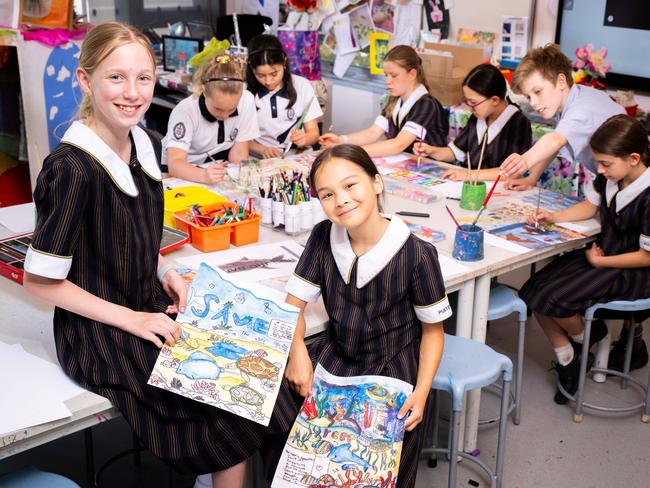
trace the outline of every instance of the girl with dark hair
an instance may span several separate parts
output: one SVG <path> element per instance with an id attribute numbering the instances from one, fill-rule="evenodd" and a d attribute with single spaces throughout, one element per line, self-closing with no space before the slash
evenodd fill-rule
<path id="1" fill-rule="evenodd" d="M 572 252 L 556 260 L 531 277 L 520 290 L 520 295 L 532 310 L 555 351 L 557 358 L 556 368 L 561 386 L 572 395 L 577 389 L 584 328 L 582 311 L 595 304 L 615 300 L 632 300 L 650 297 L 650 179 L 648 137 L 643 125 L 635 119 L 626 115 L 616 115 L 606 120 L 594 133 L 589 142 L 597 167 L 598 175 L 586 193 L 586 200 L 567 209 L 555 212 L 540 210 L 528 222 L 545 224 L 588 219 L 600 211 L 601 231 L 599 239 L 590 249 Z M 606 336 L 607 329 L 603 321 L 593 321 L 589 347 Z M 558 391 L 555 396 L 555 403 L 564 404 L 569 400 Z"/>
<path id="2" fill-rule="evenodd" d="M 429 156 L 438 161 L 465 163 L 469 156 L 472 168 L 476 170 L 483 152 L 482 168 L 477 177 L 481 180 L 495 179 L 499 173 L 498 167 L 505 158 L 514 152 L 523 153 L 532 145 L 532 132 L 529 120 L 521 112 L 517 106 L 510 103 L 507 97 L 506 81 L 499 69 L 489 64 L 482 64 L 473 68 L 464 79 L 462 86 L 465 102 L 471 110 L 472 114 L 467 124 L 453 142 L 441 148 L 423 143 L 416 144 L 414 150 L 417 155 Z M 462 180 L 467 177 L 467 171 L 463 169 L 450 169 L 443 175 L 449 179 Z"/>
<path id="3" fill-rule="evenodd" d="M 304 78 L 290 73 L 287 57 L 279 40 L 273 35 L 261 34 L 252 39 L 248 46 L 248 61 L 246 75 L 248 90 L 254 95 L 260 134 L 250 145 L 251 150 L 265 158 L 280 156 L 289 145 L 294 144 L 298 147 L 309 147 L 317 142 L 319 135 L 318 120 L 323 114 L 310 82 Z M 295 127 L 305 110 L 304 127 Z"/>
<path id="4" fill-rule="evenodd" d="M 387 106 L 377 118 L 372 126 L 352 134 L 342 135 L 327 133 L 320 137 L 321 146 L 330 146 L 341 143 L 361 145 L 371 157 L 394 155 L 406 151 L 412 151 L 416 140 L 422 138 L 427 144 L 439 146 L 446 144 L 449 126 L 447 117 L 441 104 L 430 94 L 425 78 L 421 60 L 413 48 L 401 44 L 392 48 L 384 59 L 384 69 L 388 93 L 390 97 Z M 380 140 L 384 135 L 386 140 Z"/>
<path id="5" fill-rule="evenodd" d="M 319 363 L 330 373 L 341 376 L 382 375 L 401 379 L 414 385 L 413 393 L 406 399 L 399 413 L 402 418 L 411 412 L 405 422 L 405 434 L 397 482 L 398 487 L 414 487 L 419 454 L 424 442 L 429 413 L 428 400 L 432 381 L 440 361 L 444 343 L 442 321 L 451 315 L 435 247 L 413 236 L 404 222 L 398 216 L 385 216 L 380 213 L 378 198 L 383 190 L 383 181 L 368 154 L 358 146 L 343 144 L 326 149 L 318 156 L 311 169 L 310 181 L 329 219 L 317 225 L 312 232 L 294 273 L 287 283 L 287 302 L 301 309 L 285 375 L 287 383 L 293 392 L 304 397 L 310 391 L 315 364 Z M 322 295 L 329 318 L 329 330 L 307 347 L 304 341 L 305 326 L 304 312 L 307 302 L 315 302 Z M 297 413 L 300 405 L 296 404 L 277 409 Z"/>

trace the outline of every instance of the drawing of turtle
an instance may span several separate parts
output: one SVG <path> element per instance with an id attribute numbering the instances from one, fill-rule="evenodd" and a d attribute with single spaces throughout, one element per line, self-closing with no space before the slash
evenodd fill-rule
<path id="1" fill-rule="evenodd" d="M 279 372 L 281 364 L 273 363 L 266 359 L 267 353 L 261 350 L 252 351 L 238 359 L 235 364 L 240 371 L 242 377 L 247 384 L 250 380 L 250 376 L 260 379 L 264 383 L 271 381 L 277 382 L 279 378 Z"/>
<path id="2" fill-rule="evenodd" d="M 261 411 L 261 406 L 263 405 L 265 397 L 248 386 L 242 384 L 236 386 L 224 387 L 225 390 L 229 391 L 232 401 L 235 403 L 253 407 L 258 411 Z"/>

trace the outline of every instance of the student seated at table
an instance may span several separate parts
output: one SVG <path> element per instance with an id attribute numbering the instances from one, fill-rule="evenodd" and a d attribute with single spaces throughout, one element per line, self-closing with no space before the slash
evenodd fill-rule
<path id="1" fill-rule="evenodd" d="M 414 150 L 415 155 L 428 156 L 439 161 L 450 162 L 459 161 L 462 169 L 450 169 L 442 176 L 454 180 L 463 180 L 468 177 L 467 164 L 468 156 L 473 170 L 477 170 L 480 164 L 481 170 L 472 172 L 472 177 L 476 177 L 480 180 L 495 180 L 499 173 L 499 166 L 507 156 L 515 152 L 522 153 L 530 148 L 532 141 L 532 132 L 530 122 L 517 105 L 511 103 L 507 97 L 507 86 L 505 78 L 499 69 L 489 64 L 482 64 L 473 68 L 463 80 L 462 89 L 466 105 L 471 109 L 472 114 L 467 124 L 453 141 L 444 147 L 437 147 L 421 142 L 415 143 Z"/>
<path id="2" fill-rule="evenodd" d="M 266 158 L 281 156 L 286 148 L 293 144 L 299 148 L 309 147 L 318 142 L 319 135 L 318 120 L 323 114 L 311 84 L 306 78 L 292 74 L 289 69 L 288 59 L 279 40 L 274 35 L 262 34 L 252 39 L 248 45 L 248 61 L 246 75 L 248 89 L 255 97 L 260 137 L 250 142 L 250 150 Z M 295 127 L 304 113 L 303 127 Z"/>
<path id="3" fill-rule="evenodd" d="M 595 177 L 598 163 L 591 153 L 588 142 L 595 130 L 606 120 L 613 115 L 626 113 L 624 108 L 612 100 L 606 92 L 589 87 L 572 83 L 572 64 L 555 43 L 529 51 L 519 64 L 513 76 L 513 90 L 526 96 L 534 110 L 547 120 L 558 119 L 555 130 L 544 135 L 528 150 L 522 153 L 515 152 L 507 157 L 501 166 L 503 174 L 509 178 L 508 187 L 515 190 L 524 190 L 534 186 L 546 168 L 557 156 L 570 161 L 569 165 L 575 168 L 573 172 L 577 174 L 576 164 L 581 163 Z M 529 175 L 524 178 L 514 178 L 529 171 Z"/>
<path id="4" fill-rule="evenodd" d="M 236 60 L 227 54 L 219 54 L 207 59 L 196 71 L 193 79 L 194 93 L 182 101 L 173 109 L 169 119 L 167 135 L 163 139 L 164 163 L 168 165 L 170 175 L 184 179 L 213 185 L 223 180 L 226 172 L 224 162 L 236 163 L 249 158 L 249 143 L 259 136 L 255 104 L 251 93 L 245 89 L 242 68 Z"/>
<path id="5" fill-rule="evenodd" d="M 568 393 L 574 394 L 577 390 L 584 329 L 582 312 L 593 304 L 617 300 L 632 300 L 650 297 L 650 180 L 648 135 L 640 122 L 626 115 L 617 115 L 610 118 L 592 134 L 589 144 L 597 164 L 598 175 L 587 193 L 587 200 L 567 209 L 550 213 L 541 209 L 527 222 L 531 225 L 543 225 L 564 221 L 575 221 L 591 218 L 599 211 L 602 228 L 599 239 L 590 249 L 571 252 L 557 259 L 532 276 L 520 290 L 520 295 L 534 313 L 555 352 L 557 360 L 555 367 L 561 384 Z M 603 321 L 595 320 L 592 325 L 589 347 L 606 336 L 608 330 Z M 569 400 L 558 390 L 553 401 L 559 404 L 566 404 Z M 647 356 L 645 345 L 639 337 L 638 354 Z"/>
<path id="6" fill-rule="evenodd" d="M 441 146 L 446 144 L 449 128 L 448 119 L 440 102 L 430 94 L 425 78 L 421 60 L 412 47 L 399 45 L 392 48 L 384 59 L 384 69 L 389 100 L 385 108 L 370 127 L 354 133 L 345 135 L 337 135 L 329 132 L 320 137 L 320 144 L 326 147 L 341 143 L 361 145 L 371 157 L 394 155 L 406 151 L 411 151 L 416 140 L 423 139 L 427 144 Z M 354 107 L 346 107 L 347 111 L 354 110 Z M 386 140 L 380 140 L 384 135 Z"/>
<path id="7" fill-rule="evenodd" d="M 399 413 L 400 419 L 411 413 L 405 420 L 405 434 L 398 476 L 398 487 L 414 487 L 419 454 L 425 440 L 427 421 L 432 413 L 429 402 L 431 383 L 440 362 L 444 343 L 442 322 L 452 314 L 446 294 L 435 247 L 413 236 L 404 222 L 397 215 L 388 218 L 381 214 L 378 200 L 384 188 L 376 167 L 366 152 L 356 145 L 343 144 L 325 150 L 314 160 L 309 179 L 329 219 L 314 227 L 294 273 L 287 283 L 287 302 L 300 308 L 297 330 L 291 348 L 285 375 L 289 387 L 302 398 L 310 391 L 315 364 L 319 363 L 330 373 L 341 376 L 366 375 L 383 375 L 400 379 L 414 385 L 413 393 L 407 397 Z M 321 294 L 330 320 L 328 330 L 307 347 L 304 341 L 305 326 L 304 310 L 307 303 L 316 301 Z M 303 400 L 294 403 L 283 389 L 279 403 L 287 401 L 279 410 L 294 418 Z"/>

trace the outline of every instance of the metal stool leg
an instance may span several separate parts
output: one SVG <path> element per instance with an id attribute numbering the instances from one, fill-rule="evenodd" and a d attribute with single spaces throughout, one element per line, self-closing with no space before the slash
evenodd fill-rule
<path id="1" fill-rule="evenodd" d="M 631 323 L 628 329 L 628 336 L 626 342 L 625 351 L 624 366 L 623 371 L 625 375 L 629 374 L 634 337 L 634 331 L 636 324 Z M 621 383 L 621 389 L 626 389 L 628 385 L 628 379 L 623 375 Z"/>
<path id="2" fill-rule="evenodd" d="M 496 488 L 501 488 L 502 484 L 503 467 L 507 424 L 507 414 L 509 401 L 508 401 L 510 390 L 510 381 L 503 379 L 503 393 L 501 401 L 500 420 L 499 425 L 496 464 L 495 476 Z"/>
<path id="3" fill-rule="evenodd" d="M 583 419 L 582 408 L 583 410 L 584 389 L 589 353 L 588 349 L 583 346 L 581 358 L 578 389 L 575 397 L 576 401 L 574 417 L 574 422 L 581 422 Z M 591 327 L 592 319 L 586 319 L 585 323 L 583 344 L 588 346 L 590 339 Z"/>
<path id="4" fill-rule="evenodd" d="M 451 441 L 449 452 L 449 469 L 448 488 L 456 488 L 457 469 L 458 459 L 458 439 L 460 428 L 460 412 L 458 411 L 452 410 L 452 414 L 450 420 L 450 443 Z"/>
<path id="5" fill-rule="evenodd" d="M 641 418 L 642 422 L 646 423 L 650 423 L 650 374 L 649 372 L 648 378 L 648 382 L 646 387 L 646 391 L 645 404 L 644 411 Z"/>
<path id="6" fill-rule="evenodd" d="M 431 448 L 435 449 L 437 446 L 439 431 L 440 398 L 440 390 L 434 390 L 434 420 L 432 436 L 432 444 Z M 437 460 L 437 455 L 434 451 L 433 453 L 431 453 L 427 463 L 430 468 L 436 468 L 438 459 Z"/>
<path id="7" fill-rule="evenodd" d="M 523 380 L 524 351 L 526 320 L 518 322 L 519 324 L 517 354 L 515 389 L 515 408 L 513 421 L 515 425 L 519 425 L 521 416 L 521 408 Z"/>

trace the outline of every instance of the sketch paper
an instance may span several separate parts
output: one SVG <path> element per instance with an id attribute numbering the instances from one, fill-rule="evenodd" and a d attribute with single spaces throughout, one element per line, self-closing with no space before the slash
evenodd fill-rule
<path id="1" fill-rule="evenodd" d="M 584 238 L 585 236 L 579 233 L 556 225 L 540 226 L 537 229 L 532 225 L 521 222 L 491 229 L 489 233 L 528 249 L 539 249 L 559 244 L 573 240 Z"/>
<path id="2" fill-rule="evenodd" d="M 443 241 L 446 237 L 445 233 L 441 231 L 435 230 L 428 227 L 423 226 L 419 224 L 410 222 L 404 220 L 412 234 L 427 242 L 432 243 Z"/>
<path id="3" fill-rule="evenodd" d="M 357 42 L 353 33 L 350 16 L 347 14 L 339 14 L 334 17 L 333 27 L 332 25 L 334 35 L 336 39 L 336 51 L 337 55 L 353 53 L 354 52 L 359 51 L 360 47 Z"/>
<path id="4" fill-rule="evenodd" d="M 399 467 L 404 431 L 404 420 L 397 419 L 397 414 L 413 387 L 405 382 L 392 378 L 380 376 L 360 376 L 344 378 L 329 374 L 320 364 L 315 368 L 312 390 L 305 400 L 284 447 L 272 484 L 272 488 L 290 488 L 320 486 L 353 486 L 375 487 L 394 486 Z M 345 480 L 350 485 L 336 484 Z"/>
<path id="5" fill-rule="evenodd" d="M 179 264 L 198 270 L 200 263 L 205 262 L 211 266 L 217 267 L 241 280 L 253 282 L 259 282 L 270 278 L 285 277 L 292 274 L 304 249 L 304 248 L 294 241 L 288 240 L 269 244 L 248 246 L 190 256 L 176 259 Z"/>
<path id="6" fill-rule="evenodd" d="M 448 280 L 459 275 L 464 274 L 472 270 L 470 268 L 460 263 L 459 261 L 439 253 L 438 256 L 438 260 L 441 268 L 441 272 L 444 280 Z"/>
<path id="7" fill-rule="evenodd" d="M 186 311 L 178 315 L 177 320 L 181 327 L 181 339 L 172 347 L 165 345 L 162 349 L 149 379 L 149 384 L 225 410 L 263 425 L 268 425 L 281 383 L 298 316 L 298 309 L 275 299 L 259 285 L 245 284 L 202 263 L 189 289 Z"/>
<path id="8" fill-rule="evenodd" d="M 370 11 L 367 4 L 363 4 L 349 12 L 350 19 L 354 36 L 360 48 L 365 48 L 369 46 L 369 35 L 373 28 Z"/>
<path id="9" fill-rule="evenodd" d="M 394 41 L 395 45 L 408 45 L 415 46 L 417 41 L 422 20 L 422 0 L 410 0 L 397 2 L 395 14 Z"/>

